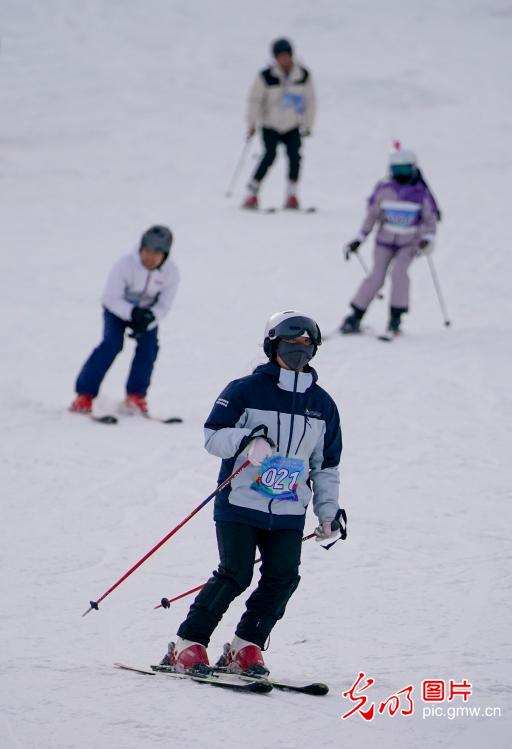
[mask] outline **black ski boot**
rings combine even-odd
[[[366,310],[361,310],[353,305],[352,304],[353,313],[347,316],[342,323],[339,329],[340,333],[345,334],[356,334],[361,332],[360,328],[361,320]]]
[[[390,318],[388,324],[388,331],[393,334],[396,335],[400,333],[401,317],[402,314],[408,310],[402,308],[390,307]]]

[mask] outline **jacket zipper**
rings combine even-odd
[[[290,430],[288,444],[286,453],[286,457],[288,457],[291,446],[293,434],[294,419],[295,413],[295,407],[297,388],[299,372],[295,372],[294,383],[294,387],[292,401],[291,415],[290,426]]]
[[[295,451],[295,455],[297,455],[301,444],[304,438],[306,431],[307,426],[309,426],[309,420],[307,416],[305,416],[304,419],[304,428],[303,432],[296,449]]]

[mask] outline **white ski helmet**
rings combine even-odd
[[[294,310],[286,311],[275,313],[267,320],[265,327],[263,348],[265,353],[269,359],[272,359],[275,352],[275,348],[279,339],[290,339],[305,335],[309,336],[315,346],[313,356],[315,355],[318,347],[322,342],[321,331],[316,321],[304,313]]]
[[[393,151],[390,155],[389,160],[389,166],[402,165],[406,165],[417,166],[417,156],[412,150],[408,149],[398,149]]]

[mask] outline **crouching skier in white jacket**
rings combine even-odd
[[[122,256],[114,265],[110,272],[102,299],[104,322],[103,340],[93,351],[81,369],[76,382],[76,397],[70,407],[71,412],[91,414],[93,401],[108,370],[122,349],[126,328],[131,329],[131,337],[136,340],[136,348],[126,386],[126,398],[123,409],[129,413],[147,414],[146,396],[158,350],[158,325],[168,312],[174,299],[179,282],[179,272],[177,267],[169,258],[173,238],[170,230],[164,226],[153,226],[144,233],[139,246],[135,252]]]
[[[289,311],[273,315],[267,322],[264,339],[264,350],[270,361],[260,366],[250,375],[230,382],[216,401],[205,425],[206,450],[222,459],[219,485],[249,458],[251,465],[238,475],[216,498],[214,514],[220,559],[219,566],[197,596],[162,662],[182,670],[208,671],[207,647],[213,632],[232,601],[250,586],[257,548],[262,558],[261,575],[257,588],[249,598],[231,644],[220,663],[233,671],[264,675],[268,673],[261,652],[276,622],[283,617],[287,603],[301,580],[298,573],[306,511],[311,495],[319,524],[315,532],[320,540],[336,536],[346,538],[346,514],[338,505],[339,483],[338,467],[342,448],[339,414],[335,402],[317,383],[317,373],[308,365],[322,341],[317,322],[300,312]]]

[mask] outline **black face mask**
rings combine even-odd
[[[315,348],[314,344],[292,343],[283,340],[279,340],[276,352],[277,354],[290,370],[299,371],[313,358]]]

